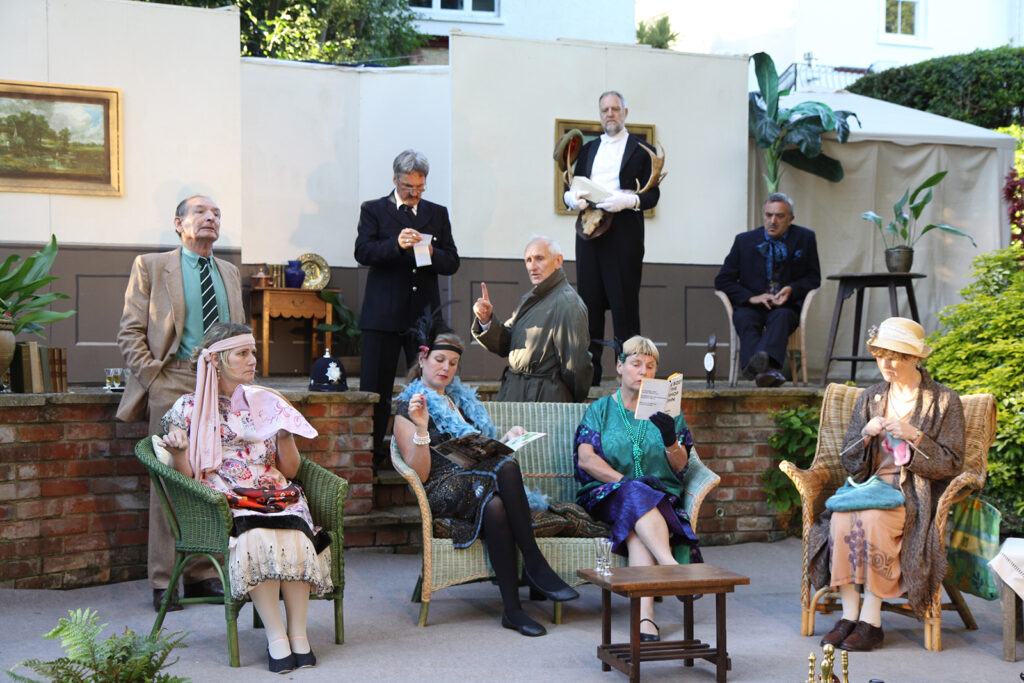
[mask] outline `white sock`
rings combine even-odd
[[[843,619],[855,622],[858,620],[858,615],[860,611],[860,595],[856,584],[845,584],[838,587],[843,609]]]
[[[287,632],[280,612],[279,601],[281,590],[281,582],[276,580],[268,580],[260,583],[249,591],[249,594],[254,606],[263,622],[271,658],[279,659],[285,657],[291,653]]]
[[[289,581],[281,583],[281,592],[284,599],[287,618],[287,631],[291,646],[291,651],[301,655],[310,652],[306,628],[310,589],[309,584],[302,582]]]
[[[876,627],[880,627],[881,623],[881,609],[882,599],[869,591],[865,590],[863,604],[860,611],[860,620],[870,624]]]

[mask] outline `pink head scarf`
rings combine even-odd
[[[219,341],[201,351],[198,359],[194,406],[189,430],[188,455],[194,478],[200,481],[205,473],[218,469],[223,457],[220,435],[221,422],[218,407],[219,385],[216,361],[213,354],[256,344],[253,334],[242,334]],[[246,440],[259,441],[267,439],[282,429],[309,438],[315,437],[318,433],[297,410],[275,392],[251,385],[238,385],[231,398],[232,411],[249,409],[251,418],[251,431],[239,435]]]

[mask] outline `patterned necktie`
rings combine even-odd
[[[219,320],[218,315],[216,297],[210,266],[210,260],[201,256],[198,260],[199,264],[201,294],[203,318],[203,331],[204,335],[208,332],[211,326]]]

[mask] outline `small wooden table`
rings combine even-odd
[[[274,318],[286,318],[311,319],[313,327],[311,337],[312,359],[318,358],[315,326],[319,320],[331,325],[333,318],[333,306],[319,297],[319,291],[288,288],[266,287],[251,290],[250,301],[251,324],[255,332],[259,328],[258,340],[260,338],[261,373],[264,377],[268,376],[270,356],[269,349],[269,336],[270,320]],[[332,332],[324,332],[325,348],[330,349]]]
[[[826,355],[823,368],[822,384],[827,386],[830,365],[834,361],[851,362],[850,381],[855,381],[857,363],[864,361],[874,362],[874,357],[861,355],[858,352],[864,342],[860,334],[863,311],[864,288],[883,287],[888,288],[891,316],[899,316],[899,309],[897,299],[897,288],[901,287],[905,289],[911,315],[914,321],[921,323],[913,287],[913,280],[926,277],[920,273],[883,272],[829,275],[826,279],[838,281],[837,295],[826,348]],[[856,292],[856,303],[851,356],[834,355],[834,345],[844,301]]]
[[[716,681],[723,683],[731,666],[726,647],[726,623],[725,594],[734,591],[735,586],[750,584],[749,578],[708,564],[688,564],[644,567],[616,567],[610,576],[599,575],[592,569],[578,570],[578,576],[602,589],[602,639],[596,655],[602,661],[602,672],[614,667],[629,676],[630,681],[639,681],[641,661],[684,659],[686,666],[693,666],[693,659],[705,659],[716,664]],[[716,643],[714,647],[693,638],[693,601],[691,597],[684,601],[684,639],[675,641],[640,642],[640,598],[654,596],[698,595],[699,594],[716,594]],[[630,643],[611,643],[611,592],[630,598]]]

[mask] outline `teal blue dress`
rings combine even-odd
[[[670,544],[678,562],[702,562],[697,538],[683,506],[685,469],[675,472],[670,465],[660,431],[647,421],[637,421],[628,410],[625,414],[634,435],[647,422],[639,460],[634,460],[632,442],[614,395],[609,395],[591,404],[577,430],[574,443],[575,478],[581,485],[576,501],[594,517],[611,525],[613,550],[620,555],[627,555],[625,542],[639,518],[656,507],[666,520],[670,533]],[[598,456],[627,478],[616,482],[600,482],[579,467],[578,447],[584,443],[591,445]],[[681,413],[675,420],[677,442],[688,450],[694,443]]]

